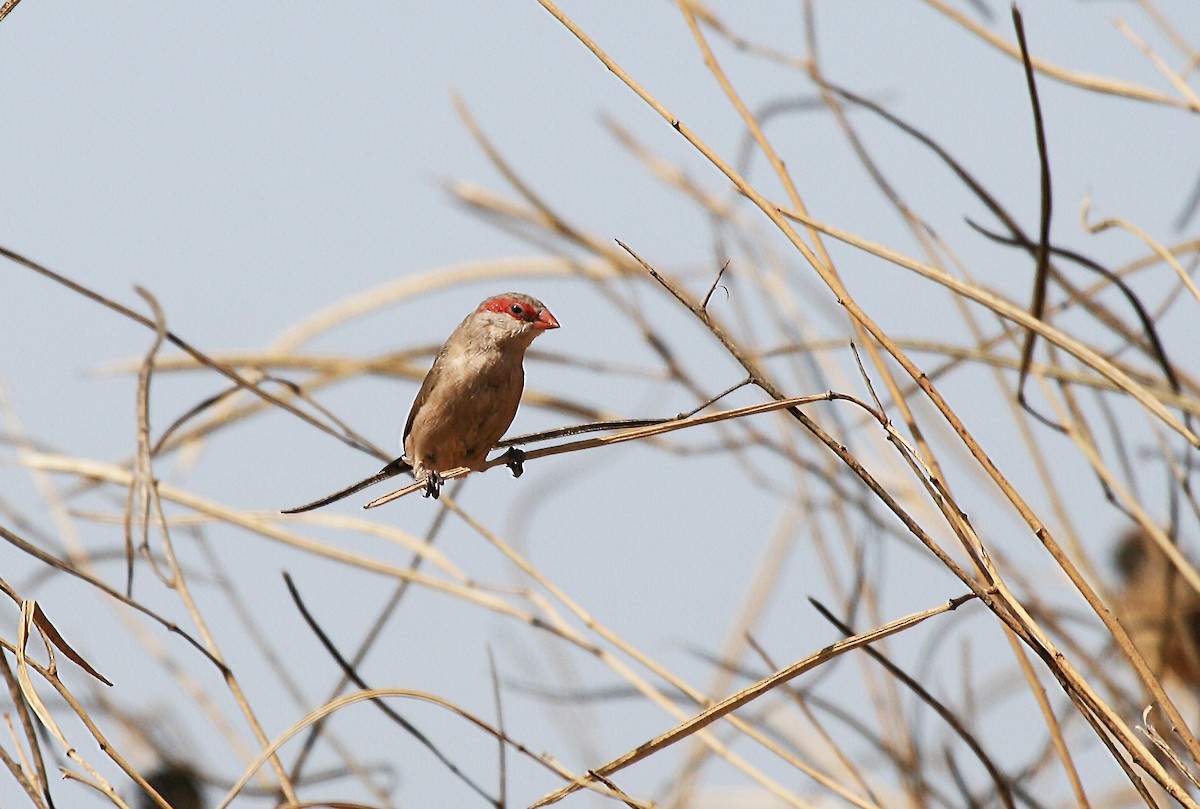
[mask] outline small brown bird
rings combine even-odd
[[[167,762],[146,777],[147,783],[174,809],[200,809],[204,804],[203,786],[199,775],[186,765]],[[148,793],[140,792],[137,805],[139,809],[158,809],[159,805]]]
[[[524,381],[523,358],[531,342],[544,331],[560,327],[558,321],[540,301],[521,293],[507,293],[487,299],[453,331],[439,352],[418,393],[408,417],[403,436],[404,454],[417,479],[427,479],[426,494],[437,497],[441,481],[439,474],[458,467],[478,467],[513,422],[522,394]]]
[[[1119,601],[1115,606],[1119,618],[1150,668],[1159,677],[1171,675],[1192,688],[1200,687],[1200,596],[1182,577],[1162,550],[1141,528],[1127,532],[1115,551],[1114,562],[1124,582]]]
[[[412,405],[403,434],[404,457],[389,464],[378,474],[334,494],[283,513],[297,513],[326,505],[411,468],[417,480],[425,482],[424,496],[438,497],[443,473],[459,467],[478,468],[512,423],[520,401],[524,383],[523,360],[528,346],[544,331],[560,327],[558,321],[540,301],[522,293],[504,293],[487,299],[455,329],[439,351]],[[521,474],[522,452],[512,447],[507,454],[507,462],[515,477]]]

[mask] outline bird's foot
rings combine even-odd
[[[503,456],[506,465],[512,473],[514,478],[519,478],[523,473],[523,465],[525,457],[525,453],[520,449],[516,447],[510,447]]]
[[[424,487],[422,491],[422,496],[427,498],[431,497],[435,500],[439,498],[443,480],[440,474],[435,471],[430,470],[426,474],[424,481]]]

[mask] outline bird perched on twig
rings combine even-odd
[[[442,482],[441,473],[460,467],[476,468],[481,465],[513,421],[520,401],[524,383],[523,358],[531,342],[544,331],[560,327],[558,321],[540,301],[522,293],[505,293],[488,298],[456,328],[439,351],[412,405],[402,437],[404,456],[389,464],[377,475],[320,500],[284,512],[296,513],[324,506],[410,468],[418,481],[425,480],[424,495],[438,498]],[[506,452],[506,462],[515,476],[521,476],[523,455],[515,446]]]

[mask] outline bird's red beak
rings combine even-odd
[[[548,309],[542,309],[537,318],[532,324],[535,329],[542,330],[547,330],[561,327],[558,322]]]

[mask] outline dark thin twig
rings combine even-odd
[[[1029,634],[1026,628],[1012,617],[983,587],[962,569],[930,536],[920,525],[851,453],[845,445],[838,441],[798,407],[790,405],[785,411],[816,439],[835,455],[901,522],[908,531],[924,546],[957,578],[968,587],[1015,633],[1039,654],[1043,655],[1047,652]],[[746,371],[751,382],[777,401],[785,398],[782,392],[747,353],[724,329],[688,298],[685,292],[659,273],[635,252],[618,240],[618,244],[627,252],[678,301],[704,323],[713,336]],[[861,403],[862,408],[882,423],[886,423],[886,416],[875,413]],[[830,391],[828,399],[850,398]]]
[[[1020,12],[1014,2],[1011,12],[1021,53],[1034,122],[1040,169],[1040,194],[1041,204],[1038,241],[1035,253],[1035,263],[1036,267],[1030,313],[1033,318],[1040,320],[1044,318],[1049,272],[1049,234],[1052,211],[1052,191],[1051,178],[1043,119],[1032,65]],[[1023,342],[1017,392],[1017,401],[1021,407],[1044,424],[1061,432],[1067,432],[1063,426],[1037,413],[1025,398],[1025,383],[1030,367],[1037,334],[1028,329]]]
[[[752,378],[746,377],[690,410],[681,412],[669,417],[616,420],[596,422],[521,435],[502,441],[496,445],[497,449],[600,431],[626,429],[651,426],[692,417],[706,408],[715,404],[733,392],[753,383]]]
[[[588,770],[587,773],[589,777],[603,784],[613,791],[618,798],[626,805],[634,809],[638,809],[636,804],[632,802],[630,796],[618,787],[611,779],[600,773],[593,770]]]
[[[1030,250],[1035,243],[1026,236],[1015,220],[971,173],[941,145],[928,135],[887,110],[879,104],[849,90],[821,79],[822,86],[849,102],[872,112],[930,149],[967,187],[1004,226],[1012,236],[1012,243],[1020,245]],[[1052,252],[1077,261],[1088,261],[1085,257],[1052,247]],[[968,223],[986,235],[990,235],[968,219]],[[1080,303],[1086,307],[1089,303],[1083,298]],[[1056,430],[1060,425],[1050,423]],[[1034,412],[1033,417],[1043,420]]]
[[[1173,365],[1169,359],[1153,319],[1137,295],[1121,276],[1080,253],[1050,245],[1050,252],[1102,276],[1116,287],[1133,309],[1149,344],[1149,350],[1131,337],[1126,338],[1130,343],[1151,356],[1161,370],[1172,392],[1182,396],[1182,385]],[[998,243],[1020,247],[1028,251],[1035,247],[1021,234],[1017,233],[1010,237],[994,232],[967,218],[966,223],[980,234]],[[1192,490],[1191,471],[1196,461],[1192,453],[1185,453],[1182,462],[1185,468],[1179,479],[1179,485],[1195,511],[1196,505]],[[1169,499],[1170,527],[1169,534],[1174,538],[1178,531],[1178,487],[1168,485],[1166,489]],[[1107,500],[1124,513],[1128,513],[1128,509],[1119,503],[1106,482],[1100,481]],[[1185,425],[1190,429],[1193,422],[1192,414],[1187,409],[1181,409],[1181,416]]]
[[[507,769],[506,746],[502,737],[506,735],[499,677],[497,673],[494,654],[490,644],[486,648],[493,693],[493,699],[496,716],[496,727],[500,735],[497,739],[498,747],[498,789],[497,806],[503,809],[507,806]],[[443,509],[442,514],[449,510]]]
[[[282,510],[282,514],[295,514],[313,510],[343,499],[360,491],[411,469],[411,465],[402,457],[391,461],[378,472],[371,476],[338,491],[314,501],[298,506]]]
[[[1200,177],[1198,177],[1193,186],[1173,225],[1176,232],[1181,232],[1187,227],[1198,208],[1200,208]]]
[[[153,451],[150,445],[150,388],[156,357],[162,346],[167,331],[165,314],[155,297],[148,290],[136,285],[134,290],[148,305],[154,317],[155,338],[138,370],[136,415],[137,423],[137,453],[128,490],[124,523],[126,570],[126,595],[132,597],[135,554],[133,531],[136,510],[141,535],[139,547],[144,549],[149,557],[149,532],[151,499],[150,490],[154,485],[152,463]]]
[[[707,306],[712,296],[720,283],[722,277],[731,262],[727,260],[718,272],[714,280],[712,285],[705,296],[701,304],[701,309],[707,311]]]
[[[499,442],[495,448],[499,449],[595,432],[646,427],[673,421],[677,417],[657,417],[652,418],[608,420],[558,428],[516,436]]]
[[[754,380],[752,376],[748,376],[736,383],[735,383],[723,391],[692,410],[677,414],[676,419],[684,419],[689,418],[697,414],[702,410],[716,403],[730,394],[744,387],[754,384]]]
[[[692,410],[669,417],[615,420],[594,422],[521,435],[498,442],[494,450],[594,432],[647,427],[689,418],[735,391],[752,383],[751,378],[747,377],[707,400]],[[313,510],[343,499],[376,484],[397,476],[413,467],[402,457],[393,460],[375,474],[331,494],[309,503],[283,510],[283,514],[295,514]]]
[[[646,427],[673,421],[675,417],[615,420],[577,425],[518,436],[499,442],[494,449],[499,449],[547,440],[599,431]],[[404,457],[394,459],[376,473],[331,494],[302,505],[282,510],[283,514],[293,514],[311,511],[341,500],[367,488],[411,470],[412,466]]]
[[[379,610],[373,622],[356,649],[351,663],[356,670],[362,663],[389,620],[395,613],[401,601],[410,590],[412,579],[403,577],[396,585],[388,600]],[[300,774],[323,729],[327,718],[323,718],[314,723],[304,741],[293,765],[293,780],[299,781]],[[449,508],[438,509],[425,538],[426,546],[432,546],[450,513]],[[425,554],[414,551],[408,567],[409,571],[415,573],[420,569],[426,558]],[[349,679],[343,674],[326,700],[332,700],[341,695]],[[463,481],[454,481],[451,495],[456,496]]]
[[[962,800],[962,805],[967,809],[983,809],[983,807],[971,792],[966,780],[960,770],[950,748],[946,747],[943,751],[944,758],[953,783],[958,790]]]
[[[102,581],[66,562],[46,552],[0,525],[0,537],[19,549],[52,567],[61,570],[90,584],[112,597],[152,619],[170,631],[179,635],[194,647],[219,669],[223,676],[229,676],[230,672],[226,665],[213,656],[203,645],[175,623],[164,618],[135,600],[131,599]]]
[[[772,119],[779,115],[794,112],[818,112],[824,109],[824,104],[819,95],[796,96],[767,101],[755,109],[753,116],[764,131]],[[758,152],[753,132],[745,131],[732,161],[739,173],[745,175],[749,174],[753,159]]]
[[[428,750],[445,766],[467,786],[497,809],[502,809],[495,799],[473,781],[468,775],[463,772],[413,724],[404,718],[383,700],[375,698],[370,700],[379,710],[399,725]],[[326,651],[350,680],[363,690],[371,690],[371,688],[344,657],[308,610],[290,575],[284,571],[283,576],[290,595],[304,620]]]
[[[800,710],[817,731],[843,768],[849,773],[872,804],[883,807],[883,803],[871,785],[862,775],[861,771],[844,753],[841,747],[826,731],[823,724],[809,705],[809,701],[818,702],[820,708],[826,705],[813,697],[814,685],[811,681],[805,689],[791,683],[783,686],[785,693],[789,694]],[[898,767],[904,766],[899,757],[881,737],[872,733],[863,725],[853,721],[850,726],[859,732],[866,741],[895,762]],[[755,652],[771,671],[777,670],[781,667],[751,633],[746,633],[745,638],[749,648]],[[717,658],[717,665],[736,670],[740,667],[727,666]],[[838,719],[845,715],[842,711],[832,711],[833,716]],[[743,674],[754,680],[760,679],[761,675]],[[833,666],[823,667],[833,671]]]
[[[286,388],[295,396],[310,405],[333,424],[347,437],[369,449],[370,453],[381,459],[387,458],[385,454],[371,445],[369,441],[355,431],[331,411],[320,404],[305,392],[304,387],[293,381],[269,374],[263,375],[257,384],[273,382]],[[165,430],[156,443],[153,450],[155,454],[159,453],[168,441],[184,424],[239,391],[241,386],[234,385],[203,400],[180,416]]]
[[[45,805],[53,809],[54,804],[46,771],[44,758],[39,739],[30,715],[28,702],[22,696],[19,684],[11,669],[4,649],[0,647],[0,668],[9,691],[10,697],[19,717],[36,771],[36,778],[41,787],[40,797],[44,798]],[[26,790],[32,799],[37,799],[40,794],[34,793],[32,782]],[[19,766],[14,774],[24,779],[24,771]]]
[[[863,380],[871,396],[877,411],[881,414],[885,414],[886,411],[879,397],[869,376],[865,370],[857,346],[852,340],[849,346],[859,371],[860,376]]]
[[[1133,309],[1149,343],[1149,352],[1161,369],[1173,393],[1181,394],[1182,387],[1172,364],[1169,360],[1152,318],[1136,293],[1121,276],[1094,260],[1076,251],[1049,245],[1049,252],[1101,276],[1114,285]],[[1036,247],[1021,235],[1005,236],[990,230],[968,218],[966,224],[980,234],[998,243],[1031,250]]]
[[[354,448],[372,455],[378,455],[378,449],[363,444],[351,437],[342,434],[291,404],[262,389],[230,367],[214,360],[172,332],[168,330],[165,335],[166,340],[182,350],[202,364],[228,378],[240,387],[269,403],[288,412],[338,440]],[[26,267],[49,279],[150,329],[155,329],[155,323],[139,313],[7,248],[0,246],[0,255]]]
[[[971,732],[967,730],[953,713],[917,681],[902,670],[881,653],[871,646],[862,647],[863,651],[882,666],[893,676],[933,709],[967,745],[987,771],[996,786],[999,798],[1008,809],[1015,809],[1009,780],[999,769],[987,754]],[[822,616],[848,637],[857,634],[854,630],[835,616],[820,602],[810,596],[809,601]]]

